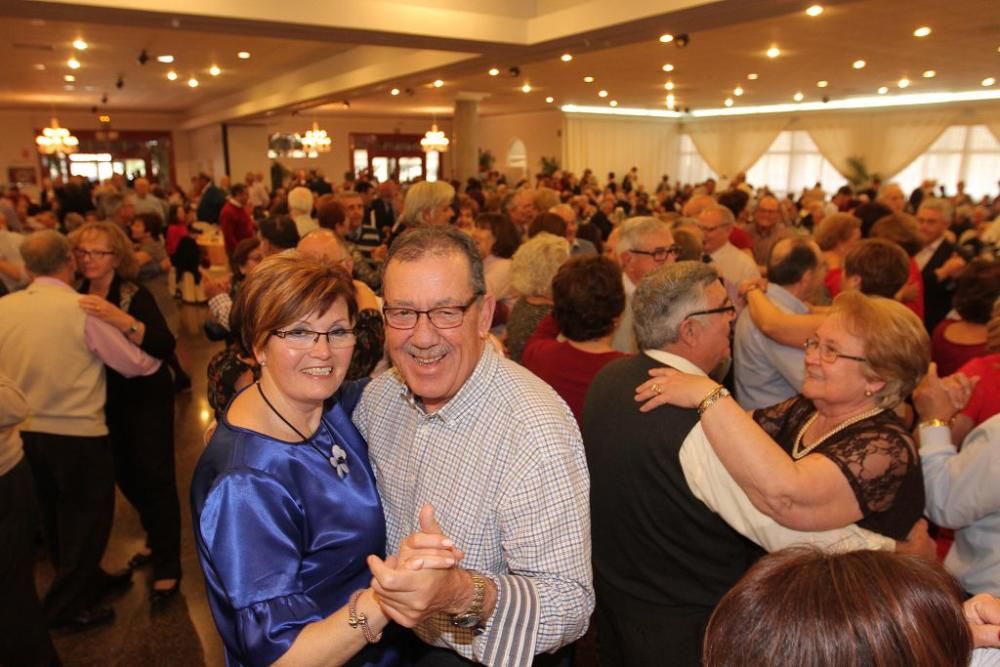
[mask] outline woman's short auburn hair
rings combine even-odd
[[[937,563],[919,556],[869,550],[830,554],[811,547],[795,547],[769,554],[758,561],[718,604],[709,621],[705,639],[703,664],[707,667],[795,667],[888,666],[933,665],[937,667],[966,667],[972,652],[973,641],[962,610],[962,594],[954,579]]]
[[[814,231],[813,238],[822,251],[830,251],[834,249],[840,244],[850,240],[855,230],[860,230],[861,220],[848,213],[836,213],[829,216],[824,217]]]
[[[240,288],[231,316],[232,320],[240,323],[239,334],[245,349],[256,355],[256,350],[262,348],[275,330],[280,330],[302,319],[318,313],[326,313],[339,298],[346,302],[351,323],[355,321],[357,310],[356,291],[350,275],[341,267],[305,257],[294,251],[288,251],[267,257],[248,275]]]
[[[127,280],[134,280],[138,273],[138,264],[133,253],[133,245],[120,226],[115,223],[107,221],[85,222],[68,236],[74,251],[85,239],[100,236],[107,240],[110,250],[114,253],[118,263],[115,272],[121,278]]]
[[[561,266],[552,281],[553,315],[562,334],[569,339],[580,343],[609,335],[615,328],[616,320],[624,311],[625,297],[621,270],[617,264],[606,257],[591,254],[571,258]]]
[[[927,372],[930,361],[930,339],[922,322],[910,309],[895,300],[874,296],[868,296],[856,291],[840,292],[834,300],[830,315],[841,315],[849,333],[862,341],[866,363],[866,375],[870,380],[882,380],[886,385],[875,394],[877,405],[890,410],[910,394]]]

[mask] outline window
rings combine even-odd
[[[679,156],[678,183],[700,183],[710,178],[717,179],[717,175],[701,156],[690,136],[686,134],[680,134]]]
[[[754,188],[765,186],[780,197],[790,193],[796,196],[806,189],[811,189],[819,183],[828,196],[848,182],[827,159],[823,157],[807,131],[781,131],[761,158],[747,170],[747,180]]]
[[[944,186],[947,194],[955,194],[957,181],[965,181],[965,192],[977,201],[984,195],[994,195],[997,190],[997,178],[1000,173],[1000,142],[985,125],[963,126],[950,126],[926,151],[891,179],[899,184],[907,193],[920,186],[924,179],[936,179],[938,186]]]

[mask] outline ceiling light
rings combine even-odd
[[[756,80],[759,78],[757,73],[750,73],[748,74],[747,75],[747,79],[750,80]]]
[[[560,56],[560,60],[563,62],[568,62],[572,61],[573,57],[570,53],[565,53]]]
[[[852,67],[855,69],[862,69],[867,65],[866,61],[862,59],[858,59],[852,63]]]
[[[905,77],[903,77],[897,82],[897,86],[902,89],[903,88],[907,88],[910,84],[911,83],[909,79]]]
[[[199,81],[195,78],[193,77],[188,80],[187,85],[192,88],[195,88],[199,86]]]
[[[767,57],[773,59],[778,57],[781,53],[780,49],[775,46],[771,46],[766,52]]]
[[[664,64],[661,69],[665,72],[671,72],[675,69],[673,65],[668,63],[669,64]]]
[[[218,76],[221,72],[221,70],[218,66],[213,64],[209,69],[209,71],[210,75],[214,76]]]
[[[521,88],[522,92],[527,93],[531,92],[532,88],[530,84],[529,83],[525,83]]]
[[[72,56],[67,62],[67,66],[72,69],[78,69],[81,67],[81,63]]]
[[[82,39],[78,39],[74,40],[72,44],[75,49],[80,50],[87,50],[88,46],[87,42]]]
[[[427,153],[434,152],[447,152],[450,143],[444,132],[439,130],[436,123],[432,123],[432,127],[424,136],[420,141],[423,151]]]
[[[877,91],[879,95],[884,95],[888,93],[890,89],[886,86],[880,86]]]
[[[35,142],[40,153],[47,154],[67,154],[74,153],[78,150],[79,142],[77,138],[70,133],[70,131],[59,126],[57,119],[53,117],[50,122],[50,126],[43,129],[41,134],[35,137]],[[66,89],[73,89],[69,85]]]
[[[816,17],[823,13],[823,7],[819,5],[813,5],[806,9],[806,14],[811,17]]]
[[[171,70],[166,74],[166,78],[171,81],[175,81],[178,77],[177,73],[175,71]]]
[[[828,81],[824,80],[819,80],[816,85],[820,88],[825,88],[829,86]]]
[[[488,70],[488,74],[491,76],[498,76],[500,72],[501,71],[497,68],[495,67]]]
[[[794,94],[793,98],[796,102],[800,102],[804,99],[804,95],[803,93],[799,91]]]
[[[993,86],[996,82],[995,78],[993,77],[990,77],[986,78],[981,81],[981,85],[984,87],[988,87]]]
[[[33,65],[34,70],[43,71],[47,68],[46,67],[43,63],[38,63]]]
[[[394,88],[390,90],[390,94],[393,96],[397,96],[400,94],[400,90],[398,88]]]
[[[64,80],[67,82],[71,83],[76,81],[76,80],[75,76],[68,74],[64,76]]]
[[[314,120],[311,128],[307,130],[301,138],[301,142],[304,149],[309,153],[313,153],[330,152],[332,141],[327,132],[319,127],[317,122]]]
[[[602,98],[604,98],[608,96],[608,92],[605,90],[601,90],[598,92],[598,96]]]
[[[433,82],[433,86],[436,88],[441,88],[444,84],[443,80],[438,79]]]
[[[617,100],[611,100],[608,104],[612,107],[617,107],[618,105],[618,104]]]
[[[103,114],[99,116],[99,122],[104,123],[110,123],[111,119],[110,115],[104,114]]]
[[[744,94],[744,90],[741,86],[737,86],[733,91],[734,96],[741,96]]]
[[[245,51],[241,51],[237,53],[237,57],[244,60],[249,59],[251,56],[250,52]]]
[[[930,28],[926,26],[921,26],[914,30],[913,35],[916,37],[920,38],[928,36],[932,32]]]
[[[549,96],[545,98],[546,103],[548,103],[550,104],[554,102],[554,98],[551,96]]]
[[[732,107],[734,103],[732,98],[726,98],[723,104],[727,107]]]
[[[927,70],[922,73],[923,78],[934,78],[936,75],[936,71],[934,70]]]
[[[671,80],[664,85],[664,87],[667,91],[671,91],[675,89],[675,85]]]
[[[668,43],[672,42],[674,38],[673,35],[668,33],[669,34],[664,34],[659,37],[659,41],[662,43]]]
[[[164,54],[156,57],[157,61],[164,64],[169,64],[174,62],[174,56],[169,54]]]
[[[586,83],[590,83],[594,82],[594,77],[592,76],[585,76],[582,80]]]

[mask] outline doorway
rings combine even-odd
[[[392,179],[402,183],[406,183],[421,179],[431,181],[442,179],[440,155],[436,152],[425,153],[420,144],[421,135],[350,133],[350,167],[356,176],[372,176],[380,182]]]

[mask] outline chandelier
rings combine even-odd
[[[304,150],[308,152],[330,152],[332,141],[325,130],[319,128],[317,122],[314,121],[310,130],[307,130],[301,138],[301,143]]]
[[[79,140],[66,129],[59,126],[57,119],[54,116],[51,120],[50,127],[44,128],[41,134],[37,136],[35,140],[38,147],[39,152],[49,155],[56,154],[66,154],[75,153],[79,147]]]
[[[449,140],[443,131],[439,131],[435,122],[430,129],[420,141],[422,148],[424,152],[445,152],[448,150]]]

